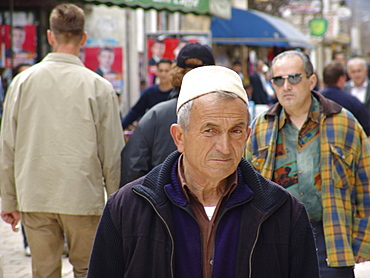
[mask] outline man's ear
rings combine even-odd
[[[310,90],[313,90],[316,85],[317,81],[317,76],[314,74],[312,74],[309,78],[311,83],[310,86]]]
[[[177,146],[177,150],[181,153],[184,152],[184,130],[181,125],[177,124],[172,124],[170,128],[170,132],[176,146]]]
[[[85,45],[87,40],[87,32],[84,32],[82,38],[80,45],[81,47]]]
[[[48,42],[52,47],[55,43],[55,38],[53,33],[49,28],[47,31],[47,36]]]

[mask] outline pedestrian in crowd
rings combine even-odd
[[[243,72],[242,63],[240,61],[236,60],[237,61],[234,61],[232,65],[232,69],[239,75],[244,85],[244,83],[245,78]]]
[[[127,129],[135,121],[142,117],[146,111],[156,104],[163,101],[167,100],[172,89],[170,77],[170,71],[172,63],[169,59],[162,59],[156,64],[157,70],[157,76],[159,80],[159,84],[155,84],[150,86],[143,91],[139,99],[136,103],[122,120],[122,128]]]
[[[178,150],[169,155],[163,163],[141,178],[125,186],[110,197],[98,227],[90,262],[88,277],[270,277],[319,277],[314,239],[305,207],[279,186],[261,176],[242,157],[249,131],[250,119],[247,96],[240,78],[233,70],[219,66],[204,66],[192,70],[184,76],[177,104],[178,123],[172,125],[170,130]]]
[[[263,67],[262,71],[263,71],[265,79],[265,86],[268,97],[270,104],[277,102],[275,92],[271,82],[271,73],[268,66],[265,64]]]
[[[170,99],[156,105],[146,112],[138,124],[122,152],[121,161],[121,178],[120,187],[131,181],[146,174],[153,168],[163,162],[166,157],[171,153],[177,149],[169,132],[171,124],[176,123],[176,104],[183,77],[185,74],[194,68],[205,65],[214,65],[215,62],[212,50],[209,46],[196,43],[190,43],[181,49],[176,63],[171,70],[171,82],[173,89],[169,97]]]
[[[323,79],[325,84],[325,88],[320,92],[323,96],[334,101],[343,107],[349,110],[356,118],[362,126],[365,132],[368,137],[370,136],[370,113],[358,99],[347,92],[343,91],[344,85],[346,81],[346,74],[344,66],[340,62],[332,61],[325,66],[323,72]]]
[[[345,83],[344,90],[347,92],[358,98],[360,102],[364,104],[368,111],[370,111],[370,87],[369,80],[367,76],[367,65],[365,59],[358,57],[356,57],[349,60],[347,64],[347,70],[350,80]]]
[[[347,82],[350,78],[347,72],[347,59],[348,61],[346,54],[342,51],[336,51],[332,53],[332,61],[336,61],[340,63],[345,67],[346,73],[346,80]]]
[[[316,81],[312,64],[307,55],[299,51],[286,51],[275,57],[272,63],[272,76],[273,84],[279,102],[256,118],[252,125],[252,131],[247,143],[246,152],[247,159],[265,178],[270,179],[283,187],[304,204],[308,212],[315,235],[321,278],[354,277],[353,270],[355,264],[370,259],[370,187],[369,183],[370,173],[370,146],[365,133],[353,115],[336,103],[313,91]]]
[[[257,60],[255,72],[250,76],[250,83],[253,87],[253,91],[251,100],[255,102],[255,104],[269,104],[271,100],[267,92],[265,75],[263,71],[264,66],[266,66],[263,60]]]
[[[74,277],[86,277],[89,258],[97,225],[105,204],[104,195],[104,187],[109,195],[118,189],[120,174],[120,153],[123,147],[123,138],[119,115],[119,109],[115,92],[111,84],[85,67],[78,57],[79,49],[86,41],[87,35],[84,31],[85,16],[82,9],[72,4],[62,4],[55,7],[50,14],[50,28],[47,32],[48,41],[53,50],[39,63],[16,76],[9,88],[5,102],[3,123],[0,138],[0,181],[2,204],[1,218],[11,225],[14,232],[21,217],[25,229],[32,255],[32,269],[33,277],[61,277],[61,258],[63,251],[65,234],[69,247],[69,260],[73,266]]]
[[[339,62],[340,63],[345,67],[346,67],[347,63],[347,58],[345,53],[341,51],[336,51],[334,52],[333,52],[332,56],[332,60],[335,61]]]

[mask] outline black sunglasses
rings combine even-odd
[[[278,86],[282,86],[284,84],[285,80],[285,79],[289,79],[288,80],[290,84],[295,84],[299,83],[302,79],[303,76],[309,77],[311,75],[294,74],[290,74],[292,75],[280,76],[272,77],[271,79],[274,84],[274,85]]]

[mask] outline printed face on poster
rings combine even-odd
[[[147,63],[148,67],[147,72],[147,86],[151,85],[155,82],[156,68],[156,64],[162,59],[168,59],[175,62],[178,54],[183,46],[184,46],[188,43],[195,43],[206,44],[210,45],[210,37],[209,33],[191,34],[168,33],[164,34],[162,33],[160,34],[147,34],[147,57],[148,61]]]
[[[36,29],[36,25],[14,25],[12,29],[12,37],[10,30],[11,30],[10,25],[1,25],[1,29],[4,35],[4,43],[5,53],[2,53],[2,57],[4,57],[5,61],[5,67],[10,68],[14,67],[20,64],[28,64],[32,65],[35,63],[37,54],[36,53],[37,46]]]
[[[88,68],[110,81],[117,92],[122,92],[123,88],[123,69],[122,64],[123,54],[122,47],[115,47],[105,46],[101,47],[93,46],[88,46],[81,49],[80,54],[80,58],[87,68]]]

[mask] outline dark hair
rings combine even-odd
[[[98,52],[99,56],[103,51],[108,51],[114,53],[114,49],[110,47],[106,46],[103,47],[102,46],[99,50],[99,54]]]
[[[346,58],[346,54],[342,51],[336,51],[332,53],[332,60],[335,60],[336,56],[339,55],[344,55]]]
[[[323,80],[326,85],[335,85],[340,77],[345,75],[345,69],[343,65],[340,62],[336,61],[332,61],[325,66],[323,72]]]
[[[164,58],[160,59],[160,61],[156,63],[157,68],[159,65],[160,64],[168,64],[172,65],[172,61],[168,59]]]
[[[82,37],[84,32],[85,18],[83,10],[77,6],[73,4],[60,4],[53,9],[50,15],[49,21],[50,29],[54,34],[57,40],[65,43],[74,42],[79,42]]]
[[[13,26],[13,30],[16,30],[14,29],[20,30],[25,32],[25,28],[22,26],[16,25],[18,26]]]

